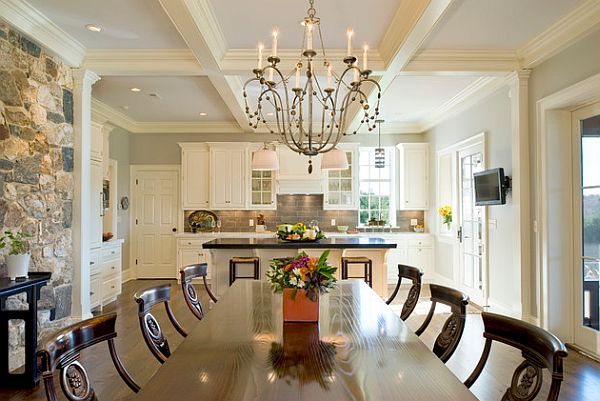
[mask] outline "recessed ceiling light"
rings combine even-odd
[[[89,24],[85,25],[85,27],[86,29],[92,32],[101,32],[102,30],[103,29],[99,26],[94,24]]]
[[[130,90],[133,92],[141,92],[141,89],[136,87],[132,87]]]
[[[199,115],[202,116],[206,116],[209,115],[205,112],[200,112]]]
[[[129,106],[125,105],[123,105],[122,107],[121,105],[122,109],[127,110],[129,109]]]

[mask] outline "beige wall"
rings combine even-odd
[[[435,206],[429,212],[430,228],[436,230],[437,208],[437,183],[436,152],[462,141],[482,132],[486,133],[486,168],[503,167],[506,175],[511,175],[511,112],[508,88],[503,88],[464,112],[443,122],[426,132],[426,138],[431,144],[431,179],[430,204]],[[520,272],[512,263],[513,254],[511,233],[514,229],[513,208],[510,193],[506,205],[489,206],[487,218],[497,220],[497,228],[489,231],[488,241],[489,279],[489,296],[491,304],[509,310],[520,310],[520,290],[513,285],[519,280]],[[436,272],[448,279],[453,279],[453,269],[458,269],[458,266],[452,266],[453,256],[452,245],[438,242],[436,246]]]
[[[132,134],[131,139],[130,160],[131,164],[180,164],[181,160],[179,142],[270,142],[276,140],[278,136],[272,135],[246,134]],[[390,146],[402,142],[417,142],[425,140],[422,134],[386,134],[382,136],[382,146]],[[373,133],[350,136],[344,138],[343,142],[359,142],[365,146],[376,146],[377,142],[377,135]]]

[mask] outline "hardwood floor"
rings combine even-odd
[[[142,338],[138,323],[133,295],[137,291],[166,281],[162,280],[137,280],[124,284],[122,294],[118,300],[105,308],[105,312],[114,311],[118,312],[116,346],[126,368],[142,387],[152,376],[160,366],[150,353]],[[561,391],[561,400],[584,401],[598,401],[600,391],[600,364],[570,349],[564,365],[565,377]],[[494,344],[490,359],[483,373],[471,390],[481,401],[495,401],[500,400],[511,379],[513,371],[521,361],[520,353],[507,346]],[[82,353],[81,362],[87,369],[100,401],[115,401],[132,399],[133,394],[119,377],[111,362],[106,343],[94,347],[86,352]],[[477,311],[471,307],[462,341],[447,365],[462,382],[469,375],[479,359],[484,343],[481,334],[483,330],[481,318]],[[175,280],[171,281],[173,289],[172,304],[175,315],[186,330],[191,330],[198,321],[186,307],[180,289]],[[36,389],[26,390],[12,390],[0,389],[0,400],[13,401],[22,401],[45,400],[43,385]],[[170,343],[172,350],[176,350],[183,339],[176,331],[170,323],[163,308],[158,308],[155,314]],[[441,328],[446,317],[442,314],[436,314],[430,326],[421,337],[430,347]],[[424,318],[428,305],[423,305],[409,318],[408,323],[415,330]],[[545,399],[549,380],[545,376],[543,393],[537,397],[541,400]],[[208,305],[208,296],[200,285],[199,290],[204,305]],[[394,303],[402,303],[404,294],[400,293]],[[425,288],[422,295],[427,298],[427,292]]]

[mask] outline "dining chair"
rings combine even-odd
[[[404,278],[412,281],[412,285],[405,301],[400,316],[402,320],[406,320],[413,312],[418,302],[420,294],[423,274],[418,268],[400,264],[398,266],[398,280],[395,288],[392,294],[385,303],[389,305],[395,298],[400,288],[403,277]]]
[[[196,318],[200,320],[205,316],[204,310],[192,281],[193,279],[202,277],[205,288],[211,300],[216,303],[218,300],[212,292],[207,283],[207,266],[206,262],[201,264],[196,264],[187,266],[180,270],[180,277],[184,298],[186,303]]]
[[[152,353],[160,363],[164,363],[171,354],[167,338],[162,331],[158,322],[151,312],[152,308],[163,302],[169,319],[175,328],[183,337],[187,337],[187,333],[176,319],[170,306],[171,284],[166,284],[158,286],[152,287],[134,295],[134,299],[138,304],[138,315],[140,327],[145,341]]]
[[[97,400],[96,395],[86,370],[83,365],[79,362],[80,352],[85,349],[102,342],[106,341],[112,361],[120,376],[130,389],[135,392],[139,392],[140,387],[125,369],[116,351],[114,341],[117,336],[115,329],[116,313],[109,313],[79,322],[63,329],[54,334],[48,339],[37,353],[44,384],[47,401],[57,401],[58,399],[54,383],[54,375],[57,368],[60,372],[59,377],[60,385],[64,395],[70,400],[85,401]]]
[[[551,373],[551,385],[547,400],[552,401],[558,400],[561,383],[563,379],[563,358],[569,356],[564,343],[555,336],[547,331],[538,327],[520,320],[488,312],[481,312],[484,325],[484,331],[483,335],[486,340],[482,355],[474,371],[464,383],[468,388],[472,386],[482,372],[488,359],[493,341],[500,342],[520,350],[524,360],[516,369],[513,374],[511,384],[504,394],[501,400],[511,400],[530,401],[535,399],[541,389],[543,378],[543,369],[548,369]]]
[[[469,301],[469,297],[460,291],[450,288],[434,284],[430,284],[431,299],[431,306],[428,314],[424,322],[415,332],[418,337],[423,333],[430,323],[436,308],[437,302],[451,307],[451,315],[446,321],[441,332],[436,339],[433,348],[434,354],[444,363],[450,358],[457,348],[463,333],[466,319],[466,307]]]

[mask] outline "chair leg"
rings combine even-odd
[[[233,283],[235,279],[235,264],[231,259],[229,262],[229,285],[230,287]]]
[[[258,261],[254,261],[254,280],[258,280],[260,279],[259,270],[259,261],[257,260]]]
[[[342,280],[346,280],[348,277],[348,267],[347,262],[346,260],[342,260],[342,271],[341,276]]]
[[[373,279],[372,262],[373,261],[369,261],[368,264],[368,269],[369,285],[372,289]]]
[[[369,285],[370,285],[368,273],[369,271],[368,267],[368,263],[364,263],[363,267],[364,269],[364,281]]]

